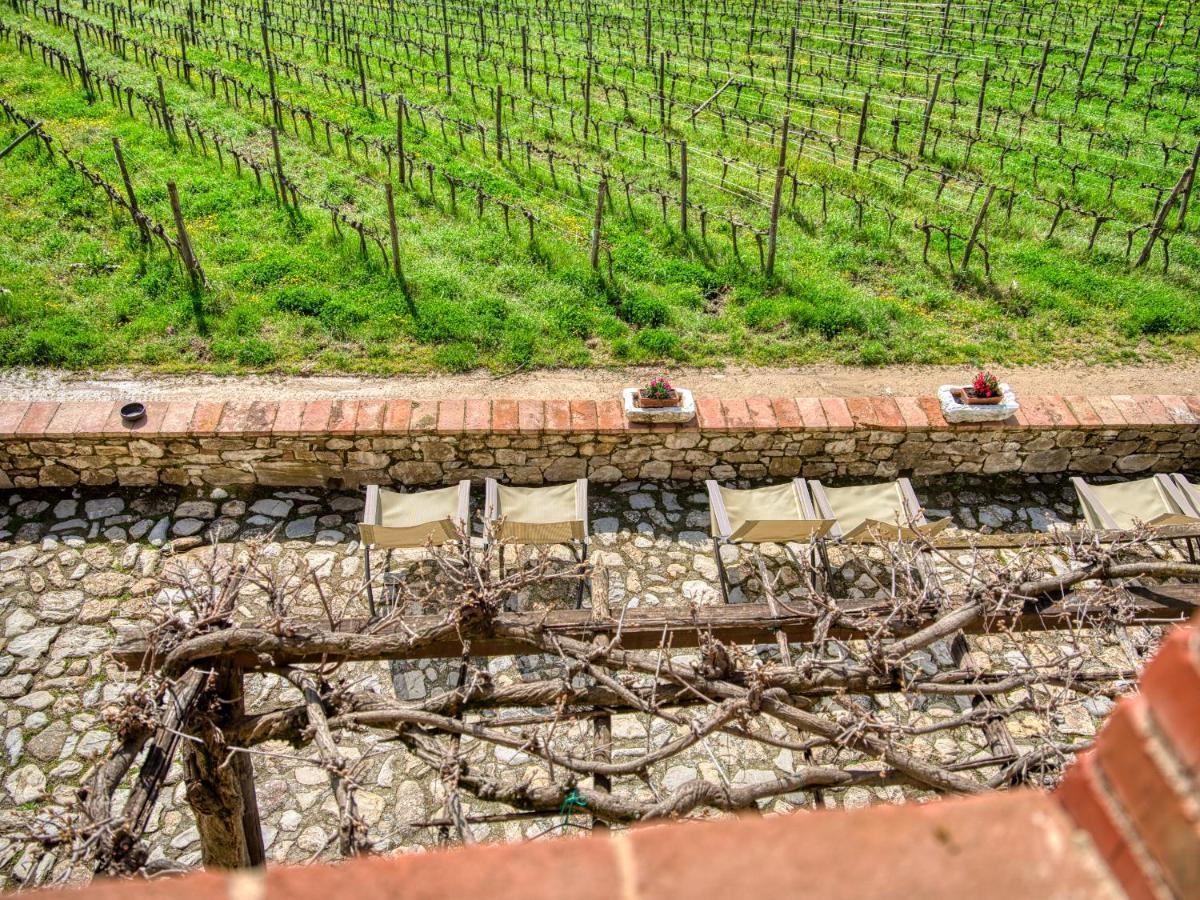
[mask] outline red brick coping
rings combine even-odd
[[[1196,791],[1200,778],[1200,626],[1176,628],[1143,673],[1140,695],[1123,699],[1089,751],[1079,758],[1056,793],[1022,790],[920,804],[676,824],[637,828],[605,837],[489,846],[357,860],[340,866],[271,866],[265,871],[232,873],[208,872],[148,882],[98,881],[85,891],[40,892],[44,900],[384,900],[388,898],[523,900],[674,900],[726,900],[731,897],[819,897],[829,900],[894,897],[954,900],[1144,898],[1200,897],[1200,818]]]
[[[1004,422],[967,425],[947,425],[935,397],[779,398],[755,397],[732,399],[697,398],[697,420],[684,425],[643,425],[626,423],[619,400],[392,400],[232,401],[222,402],[148,401],[146,418],[130,426],[121,420],[119,402],[0,402],[0,439],[222,436],[373,436],[415,433],[466,434],[574,433],[607,434],[646,431],[756,432],[890,430],[894,431],[1040,429],[1116,429],[1200,424],[1200,395],[1165,395],[1063,396],[1022,396],[1020,412]]]

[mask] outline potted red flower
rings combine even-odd
[[[954,390],[954,396],[958,402],[969,405],[997,405],[1004,401],[997,376],[988,371],[981,371],[976,375],[972,384]]]
[[[679,394],[671,385],[664,376],[659,376],[649,382],[647,386],[639,389],[635,397],[635,403],[640,408],[660,408],[676,406],[680,404]]]

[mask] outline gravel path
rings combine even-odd
[[[638,368],[536,371],[497,378],[483,371],[464,374],[410,375],[385,378],[361,376],[181,375],[145,374],[122,370],[94,373],[36,370],[0,370],[0,397],[11,400],[42,400],[195,399],[211,400],[400,397],[418,399],[446,397],[556,399],[607,399],[617,396],[621,388],[659,375],[657,370]],[[971,374],[968,366],[909,366],[876,368],[820,365],[786,369],[733,366],[722,369],[670,369],[669,378],[708,397],[775,396],[865,396],[890,393],[912,396],[933,393],[940,384],[960,382]],[[1019,392],[1033,395],[1083,393],[1124,394],[1188,394],[1200,380],[1200,362],[1103,367],[1073,364],[1003,368],[994,370]]]

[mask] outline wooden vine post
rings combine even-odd
[[[924,156],[930,122],[933,110],[935,106],[939,91],[941,82],[941,74],[939,71],[935,77],[932,91],[926,105],[924,113],[917,154],[918,158]]]
[[[1190,198],[1195,184],[1197,172],[1200,171],[1200,140],[1198,140],[1193,155],[1190,168],[1190,173],[1180,201],[1180,210],[1176,226],[1177,231],[1184,229]]]
[[[870,92],[869,90],[864,94],[853,155],[852,170],[857,171],[859,161],[866,130],[868,118],[870,99]]]
[[[177,231],[180,253],[187,271],[192,283],[193,291],[197,293],[203,288],[205,280],[203,272],[194,254],[193,250],[183,217],[176,186],[174,181],[168,181],[167,186],[170,203]]]
[[[114,136],[111,140],[115,156],[122,178],[130,206],[132,217],[138,228],[142,243],[150,244],[150,236],[143,218],[140,213],[138,203],[134,189],[123,155],[118,138]]]
[[[401,187],[406,183],[406,163],[404,143],[405,100],[402,93],[397,97],[397,113],[396,136],[399,180]]]
[[[983,202],[975,219],[964,250],[961,264],[961,268],[966,270],[980,231],[984,223],[995,189],[995,185],[989,185]]]
[[[688,230],[688,218],[687,214],[688,202],[688,146],[687,141],[682,141],[680,149],[680,225],[681,233],[686,234]]]
[[[415,316],[416,312],[412,302],[402,268],[399,251],[399,241],[393,189],[389,182],[385,182],[385,193],[389,224],[392,263],[394,276],[401,287],[402,293],[409,302],[410,312]]]
[[[1181,175],[1169,194],[1160,207],[1154,221],[1151,226],[1149,235],[1134,265],[1134,269],[1144,265],[1148,261],[1156,242],[1162,233],[1167,217],[1176,202],[1190,185],[1195,173],[1197,161],[1200,161],[1200,151],[1193,158],[1193,162]]]
[[[74,30],[74,40],[78,57],[78,64],[81,78],[85,91],[85,97],[88,104],[90,105],[94,103],[94,98],[91,84],[90,73],[85,60],[78,26]]]
[[[598,269],[600,240],[604,204],[607,185],[607,180],[603,178],[599,183],[591,236],[590,255],[590,264],[593,269]]]
[[[495,132],[496,154],[498,162],[503,160],[503,147],[504,143],[503,126],[503,84],[497,83],[495,94]]]
[[[287,199],[286,177],[285,177],[277,130],[273,127],[269,129],[271,137],[272,150],[276,169],[276,176],[278,192],[278,198],[281,204],[290,209]]]
[[[773,192],[768,233],[768,245],[766,263],[766,273],[768,278],[773,277],[776,254],[778,223],[781,202],[783,182],[786,172],[786,165],[788,142],[790,127],[790,117],[785,113],[782,124],[779,162],[777,167]]]

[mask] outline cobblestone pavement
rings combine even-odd
[[[142,621],[153,604],[167,602],[157,580],[169,558],[185,560],[213,551],[203,545],[212,532],[232,545],[267,538],[269,555],[288,565],[302,559],[320,575],[331,597],[350,597],[361,584],[361,555],[354,524],[362,506],[361,495],[294,490],[230,495],[224,492],[154,492],[31,492],[0,494],[0,687],[0,808],[53,809],[69,801],[87,769],[105,753],[111,739],[101,713],[129,683],[106,657],[118,627]],[[612,607],[721,602],[708,533],[708,504],[702,488],[692,484],[626,483],[591,491],[592,562],[608,569]],[[443,816],[441,784],[396,744],[355,734],[343,744],[347,756],[361,760],[359,805],[379,850],[409,850],[436,845],[439,829],[419,824]],[[258,796],[270,860],[299,861],[330,854],[336,834],[335,805],[314,752],[279,746],[279,755],[254,757]],[[919,483],[916,490],[931,516],[950,515],[958,527],[988,531],[1041,531],[1076,518],[1074,493],[1063,479],[1006,478],[998,484],[982,479]],[[621,784],[647,798],[700,775],[738,785],[767,779],[805,762],[799,754],[716,735],[651,773],[650,783]],[[153,855],[196,865],[200,850],[177,764],[149,828]],[[347,665],[344,677],[408,699],[455,684],[457,664],[414,662]],[[1064,711],[1052,736],[1038,716],[1018,717],[1010,727],[1021,748],[1045,739],[1074,740],[1091,735],[1110,705],[1104,700],[1088,700]],[[64,860],[0,840],[0,888],[44,881],[67,866]],[[615,759],[628,758],[670,740],[675,732],[666,722],[622,714],[614,718]],[[975,638],[971,648],[995,664],[1014,664],[1043,655],[1064,636],[1023,639]],[[1118,636],[1082,638],[1091,653],[1120,668],[1138,662],[1155,635],[1138,627]],[[862,699],[911,723],[956,714],[966,700],[913,700],[893,695]],[[558,818],[471,825],[474,839],[511,839],[567,830],[587,819],[577,812],[565,829]],[[862,806],[875,796],[897,802],[924,796],[911,788],[825,790],[818,801],[827,806]],[[745,552],[727,548],[733,602],[759,597],[762,588]],[[479,663],[496,679],[527,678],[554,668],[554,660],[505,657]],[[273,676],[249,676],[246,695],[252,709],[294,700],[294,692]],[[927,749],[936,756],[988,751],[980,733],[952,732],[931,737]],[[531,761],[522,753],[466,741],[462,743],[473,765],[520,766]],[[860,597],[876,590],[869,567],[834,555],[846,594]],[[807,792],[764,803],[764,811],[811,807],[817,800]],[[763,550],[785,589],[800,582],[778,551]],[[949,651],[939,643],[920,661],[929,671],[951,664]],[[561,740],[587,742],[589,724],[566,727]],[[499,811],[482,803],[467,802],[467,814]],[[411,573],[419,563],[397,558],[392,566]],[[241,614],[255,614],[253,598]],[[317,613],[315,596],[303,599]]]

